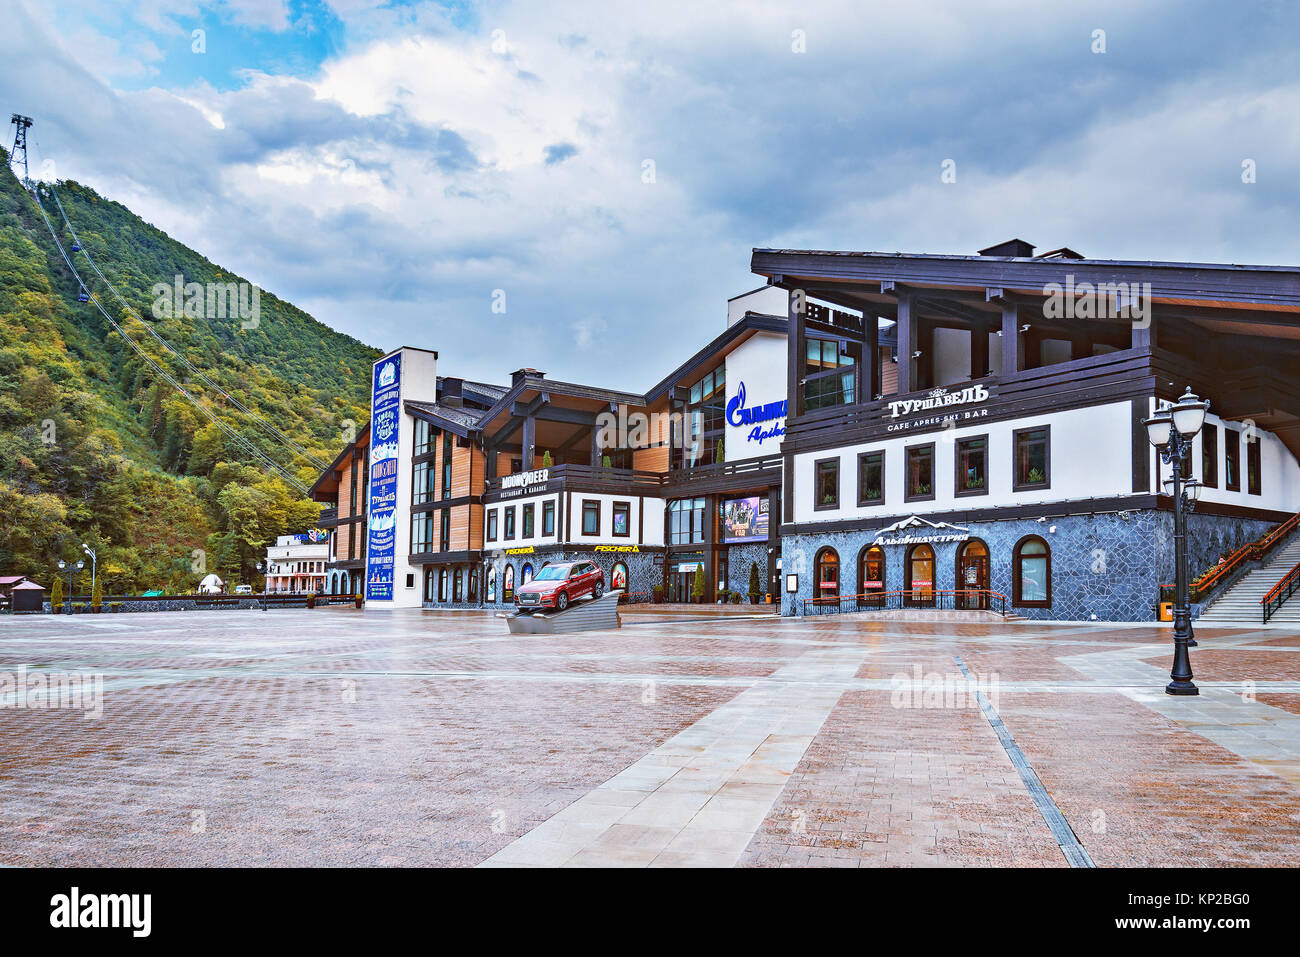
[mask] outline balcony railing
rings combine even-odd
[[[566,464],[548,467],[547,482],[595,489],[604,486],[611,486],[628,493],[656,495],[667,489],[747,476],[760,477],[760,473],[781,468],[781,455],[774,454],[762,457],[675,470],[665,472],[572,464]],[[488,480],[486,489],[488,493],[502,491],[502,478]]]

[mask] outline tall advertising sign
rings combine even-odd
[[[399,456],[401,353],[396,353],[377,364],[373,369],[368,526],[366,600],[394,600],[397,492]]]

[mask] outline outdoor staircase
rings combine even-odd
[[[1300,560],[1300,535],[1268,557],[1267,562],[1258,569],[1249,572],[1210,605],[1208,609],[1196,620],[1196,624],[1211,626],[1231,626],[1256,625],[1262,622],[1261,600]],[[1288,624],[1300,626],[1300,596],[1296,596],[1286,603],[1270,617],[1269,624]]]

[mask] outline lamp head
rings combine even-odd
[[[1202,401],[1188,387],[1184,394],[1174,406],[1169,410],[1175,427],[1182,436],[1189,438],[1197,434],[1202,428],[1209,405],[1208,401]]]
[[[57,567],[61,570],[63,570],[67,567],[67,563],[61,559],[57,563]]]
[[[1147,435],[1150,443],[1157,449],[1167,446],[1172,435],[1173,422],[1171,415],[1166,412],[1160,412],[1155,415],[1141,421],[1147,430]]]

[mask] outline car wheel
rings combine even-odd
[[[593,592],[593,600],[597,600],[601,599],[604,593],[604,588],[603,583],[598,582],[595,586]]]
[[[567,592],[560,591],[556,597],[556,611],[563,611],[568,607],[569,600]]]

